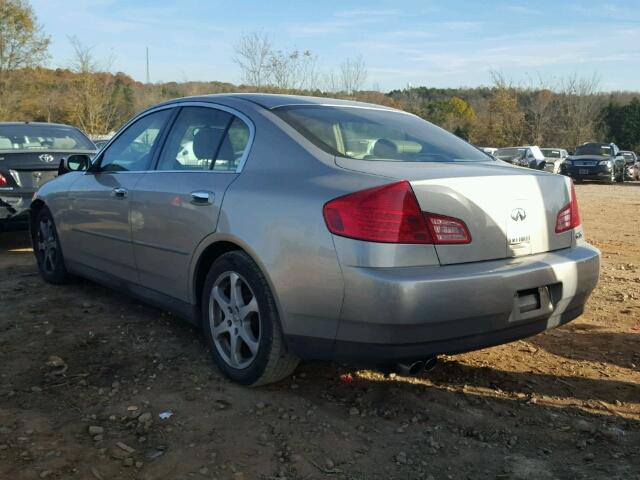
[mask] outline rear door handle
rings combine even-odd
[[[124,188],[120,187],[118,187],[112,189],[112,196],[116,198],[126,198],[128,194],[128,190]]]
[[[210,205],[213,200],[214,194],[210,192],[201,190],[191,192],[191,203],[195,205]]]

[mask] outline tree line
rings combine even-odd
[[[498,73],[494,73],[492,86],[472,88],[449,88],[409,87],[384,93],[375,88],[367,88],[367,69],[362,56],[345,59],[336,71],[322,72],[317,55],[309,50],[277,48],[269,35],[262,32],[243,33],[234,47],[234,61],[240,70],[242,81],[240,85],[223,82],[169,82],[144,84],[121,72],[111,73],[111,59],[98,59],[91,48],[74,37],[68,38],[75,54],[68,68],[47,69],[49,39],[38,23],[35,13],[27,0],[1,0],[0,5],[0,120],[57,122],[77,125],[91,135],[105,134],[115,131],[136,112],[162,101],[178,97],[202,94],[257,91],[347,98],[404,109],[434,123],[477,145],[497,147],[521,145],[551,146],[571,149],[585,141],[614,141],[622,148],[640,151],[640,94],[632,92],[601,92],[598,77],[584,78],[573,76],[550,83],[540,79],[527,85],[511,83]]]

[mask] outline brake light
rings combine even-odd
[[[424,213],[432,239],[434,244],[467,244],[471,242],[471,236],[464,222],[454,218],[428,213]]]
[[[578,227],[581,223],[575,189],[573,182],[571,182],[570,203],[560,210],[557,216],[555,231],[557,233],[561,233]]]
[[[395,183],[360,191],[337,198],[326,203],[323,210],[324,219],[330,232],[337,235],[360,240],[387,243],[430,244],[469,243],[471,238],[464,222],[453,218],[422,212],[409,182],[402,181]]]
[[[0,187],[4,187],[9,184],[8,183],[7,179],[1,174],[0,175]]]

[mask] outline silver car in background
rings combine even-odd
[[[569,155],[567,150],[559,148],[542,148],[541,151],[545,158],[546,163],[544,169],[549,172],[559,174],[561,169],[561,165]]]
[[[289,376],[301,359],[412,363],[441,354],[467,351],[523,338],[563,324],[579,316],[599,277],[600,252],[584,240],[575,192],[569,178],[500,163],[451,134],[411,114],[380,106],[333,99],[260,94],[228,94],[177,99],[144,111],[131,120],[93,159],[79,155],[68,157],[60,168],[69,172],[46,184],[37,194],[31,206],[32,238],[40,272],[49,283],[64,283],[74,274],[111,286],[178,313],[202,327],[216,363],[227,376],[245,385],[261,385]]]

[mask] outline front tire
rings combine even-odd
[[[245,252],[233,251],[223,255],[214,262],[210,269],[204,285],[201,305],[203,330],[215,362],[222,372],[233,381],[247,386],[257,386],[276,382],[290,375],[298,365],[299,359],[286,349],[274,297],[264,276],[253,260]]]
[[[67,272],[53,217],[49,209],[45,206],[40,209],[37,214],[35,220],[31,225],[31,233],[33,248],[37,261],[38,270],[45,281],[54,284],[66,284],[72,279],[71,275]]]

